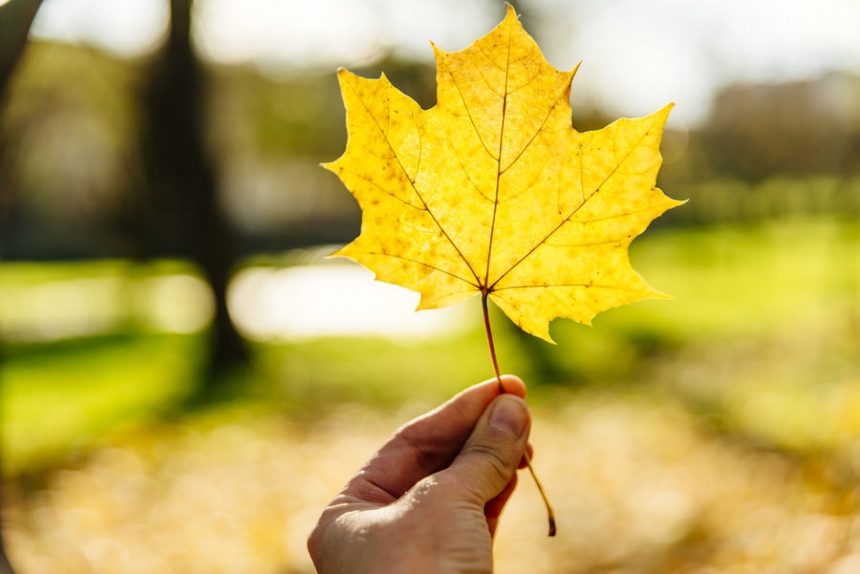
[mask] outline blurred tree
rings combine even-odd
[[[0,109],[3,105],[5,100],[5,89],[24,48],[31,24],[41,3],[41,0],[11,0],[4,4],[0,5]],[[5,229],[5,223],[11,203],[11,199],[5,192],[0,198],[0,230]],[[0,150],[3,145],[3,137],[0,133]],[[4,238],[0,235],[0,248],[2,248]],[[5,186],[0,186],[0,190],[5,189]]]
[[[726,88],[717,95],[712,112],[701,136],[716,172],[749,181],[759,181],[774,175],[801,176],[819,174],[845,174],[856,168],[857,141],[860,130],[860,108],[857,103],[860,96],[860,80],[846,74],[832,73],[816,79],[779,84],[736,85]]]
[[[13,198],[5,221],[3,255],[10,260],[39,260],[124,257],[130,253],[127,226],[116,226],[114,220],[124,209],[134,189],[135,179],[128,174],[140,174],[138,142],[140,66],[120,61],[91,48],[49,42],[31,41],[6,89],[6,103],[0,115],[3,147],[0,151],[0,192]]]
[[[3,104],[5,88],[16,64],[25,46],[30,27],[42,0],[12,0],[0,6],[0,108]],[[13,570],[5,553],[5,544],[2,536],[0,536],[0,574],[11,574]],[[2,229],[10,199],[6,197],[0,197],[0,229]]]
[[[18,60],[26,42],[29,29],[41,3],[41,0],[10,0],[4,4],[0,4],[0,95],[2,94],[14,67]]]
[[[213,163],[205,142],[204,70],[192,47],[190,37],[193,0],[170,0],[171,22],[167,40],[154,62],[142,98],[143,115],[141,128],[143,168],[141,196],[143,204],[137,212],[134,223],[138,226],[141,255],[147,257],[172,256],[187,257],[199,264],[213,288],[216,302],[216,313],[211,332],[211,354],[204,392],[210,391],[224,379],[220,375],[247,362],[247,350],[228,314],[226,298],[227,284],[238,253],[235,234],[219,207]]]

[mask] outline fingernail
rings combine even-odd
[[[518,437],[522,435],[525,429],[527,420],[527,412],[525,404],[523,400],[512,395],[501,395],[496,400],[493,406],[489,421],[489,426],[499,429],[512,435]]]

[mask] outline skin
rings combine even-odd
[[[308,541],[309,551],[319,574],[375,573],[446,574],[480,574],[493,572],[492,543],[500,515],[516,484],[516,470],[523,467],[532,417],[525,402],[525,387],[521,379],[506,375],[502,380],[506,394],[500,394],[496,379],[476,385],[462,392],[438,408],[408,423],[398,430],[347,484],[323,512]]]

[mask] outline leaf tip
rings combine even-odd
[[[534,335],[548,343],[557,346],[557,342],[553,340],[551,336],[550,336],[548,332],[546,335],[532,334]]]
[[[661,125],[665,125],[666,122],[670,113],[675,106],[675,102],[670,102],[657,111],[653,113],[651,117],[658,118]]]
[[[527,333],[543,340],[553,345],[557,345],[557,343],[551,336],[549,330],[549,322],[539,325],[525,325],[518,321],[514,321],[518,327]]]
[[[318,165],[322,168],[339,176],[340,170],[338,164],[340,163],[342,158],[332,161],[326,162],[322,162]]]
[[[436,43],[431,40],[430,42],[434,55],[435,60],[439,63],[441,61],[451,53],[440,48]]]
[[[342,254],[344,248],[339,248],[334,251],[326,255],[325,256],[326,259],[338,257],[344,257],[346,256]]]
[[[647,294],[643,299],[662,300],[675,300],[674,296],[656,289],[648,285],[649,290]]]

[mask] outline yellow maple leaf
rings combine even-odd
[[[478,294],[491,299],[523,330],[550,341],[549,321],[562,316],[588,325],[596,314],[611,307],[664,295],[649,286],[628,262],[628,246],[659,214],[681,203],[665,196],[654,184],[662,160],[659,149],[664,124],[672,105],[641,119],[621,119],[600,130],[581,134],[571,127],[570,86],[576,70],[562,72],[552,68],[509,6],[506,18],[495,29],[462,52],[447,53],[434,46],[437,64],[438,104],[425,111],[382,76],[378,80],[366,79],[340,69],[339,78],[347,112],[348,142],[345,154],[325,167],[337,174],[359,203],[363,213],[360,237],[333,255],[348,256],[374,271],[378,280],[400,285],[421,293],[419,309],[439,308]]]

